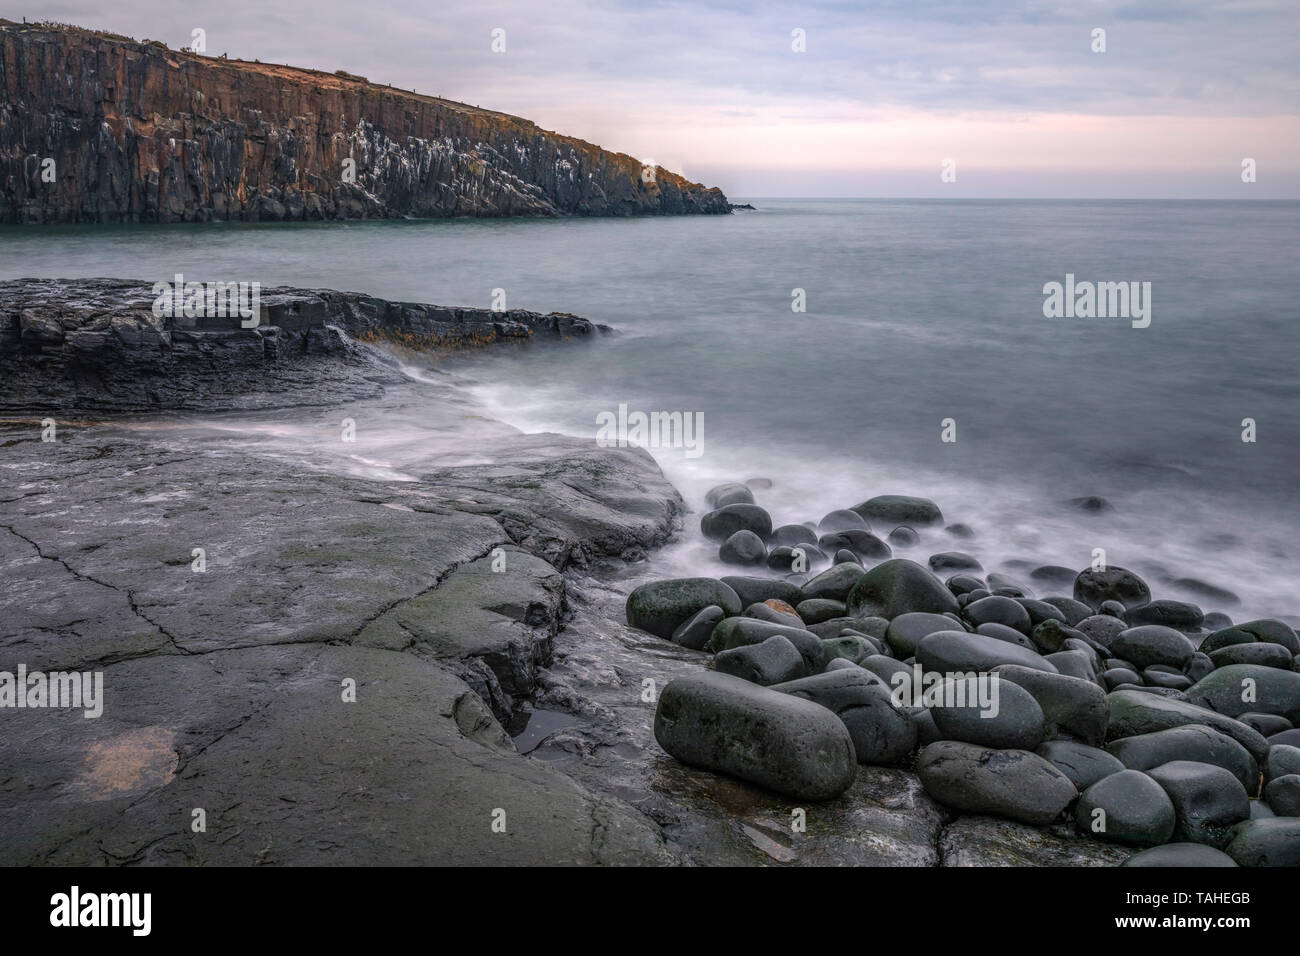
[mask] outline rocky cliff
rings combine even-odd
[[[358,76],[203,56],[144,41],[62,26],[18,24],[0,18],[0,223],[93,223],[477,216],[693,214],[730,212],[725,195],[659,168],[646,172],[638,159],[544,130],[524,119],[376,84]]]

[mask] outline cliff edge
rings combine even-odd
[[[205,56],[152,42],[54,24],[20,24],[0,18],[0,223],[251,221],[580,215],[601,216],[729,213],[726,195],[659,168],[647,171],[636,158],[544,130],[525,119],[377,84],[353,75]]]

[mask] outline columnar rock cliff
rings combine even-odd
[[[0,223],[154,222],[475,216],[688,214],[730,212],[725,195],[659,168],[648,174],[637,159],[538,128],[524,119],[371,83],[362,77],[205,56],[92,31],[0,21]]]

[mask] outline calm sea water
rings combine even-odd
[[[1300,462],[1300,264],[1300,204],[1279,202],[855,201],[757,200],[758,210],[725,217],[536,221],[465,221],[0,230],[0,276],[186,276],[356,290],[391,298],[488,307],[502,288],[508,307],[569,311],[616,326],[622,334],[587,347],[498,351],[456,360],[451,381],[494,416],[524,429],[595,436],[597,413],[618,409],[699,413],[704,421],[702,456],[667,447],[651,451],[696,508],[712,482],[763,476],[776,483],[760,497],[779,523],[809,520],[878,493],[918,493],[938,500],[948,519],[972,524],[978,537],[962,543],[933,532],[911,558],[950,548],[971,551],[990,571],[1016,561],[1084,566],[1101,546],[1110,561],[1145,573],[1160,596],[1181,596],[1161,582],[1188,575],[1231,587],[1244,599],[1233,615],[1300,613],[1297,466]],[[1069,273],[1079,280],[1151,282],[1151,325],[1141,330],[1120,319],[1047,319],[1042,286]],[[710,551],[690,537],[654,559],[661,570],[716,570]],[[1060,502],[1093,493],[1112,500],[1113,512],[1082,516]],[[445,428],[434,405],[411,419],[399,444],[418,444],[420,428]],[[807,312],[791,311],[793,289],[805,289]],[[956,442],[941,442],[942,420],[955,420]],[[1241,441],[1245,418],[1256,421],[1258,441]]]

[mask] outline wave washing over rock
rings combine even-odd
[[[545,130],[522,118],[389,87],[349,74],[204,56],[110,33],[0,21],[0,223],[258,221],[471,216],[718,214],[732,209],[721,190],[696,184],[661,168],[646,176],[638,159]],[[54,181],[45,182],[46,160],[53,160]]]
[[[1300,639],[1289,624],[1273,619],[1239,622],[1187,602],[1156,598],[1141,577],[1120,567],[1036,567],[1027,578],[1046,593],[1040,600],[1026,583],[985,572],[978,561],[961,551],[938,551],[924,565],[891,556],[894,545],[970,536],[964,524],[946,525],[938,505],[926,499],[884,494],[804,523],[777,526],[755,499],[771,482],[759,480],[712,488],[699,528],[737,574],[643,582],[626,600],[628,624],[701,654],[705,666],[666,685],[658,702],[653,733],[663,749],[682,763],[755,784],[799,802],[855,801],[858,782],[879,767],[897,768],[950,818],[938,842],[943,862],[988,862],[992,844],[1005,862],[1041,862],[1030,832],[1045,827],[1058,839],[1095,840],[1096,853],[1075,843],[1073,862],[1120,862],[1129,866],[1300,866]],[[960,836],[972,826],[988,835],[1004,830],[973,854]]]

